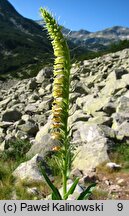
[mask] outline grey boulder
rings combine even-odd
[[[2,121],[10,122],[14,122],[20,120],[22,115],[22,113],[16,109],[8,109],[10,110],[6,110],[3,114],[2,117]]]
[[[46,172],[49,176],[50,178],[51,176],[51,172],[47,166],[46,165],[44,161],[43,163],[43,158],[41,158],[37,153],[31,160],[21,163],[15,170],[13,173],[13,176],[17,178],[18,181],[24,181],[24,180],[28,183],[37,182],[41,182],[45,181],[45,180],[40,171],[39,166],[39,162],[41,163]]]

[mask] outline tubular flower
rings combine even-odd
[[[61,31],[61,28],[51,14],[45,9],[41,8],[40,10],[46,26],[49,35],[52,41],[51,41],[53,48],[55,57],[54,66],[54,72],[53,93],[53,98],[54,98],[52,106],[52,115],[53,115],[51,127],[51,134],[53,139],[56,139],[61,140],[67,137],[67,122],[68,118],[69,102],[69,86],[70,66],[70,59],[69,50],[67,44]]]

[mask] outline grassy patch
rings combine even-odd
[[[12,175],[13,171],[23,162],[24,162],[30,159],[25,156],[27,151],[29,150],[31,145],[28,141],[18,139],[13,141],[6,144],[6,148],[5,151],[0,154],[0,200],[15,199],[22,200],[26,200],[43,199],[48,195],[49,195],[51,191],[50,190],[46,183],[42,182],[34,182],[28,183],[25,181],[17,182],[15,178]],[[52,169],[54,178],[54,183],[57,187],[61,188],[61,177],[59,174],[59,170],[53,157],[47,157],[46,160],[48,164],[48,166]],[[36,188],[38,192],[33,194],[28,191],[29,188]]]
[[[113,161],[114,162],[122,165],[122,170],[125,169],[123,170],[129,171],[129,144],[125,143],[120,143],[116,144],[112,150],[112,151],[109,156],[110,156],[111,161]]]
[[[1,159],[0,166],[0,200],[9,199],[11,198],[11,194],[13,190],[13,187],[12,186],[14,182],[14,178],[12,177],[12,173],[13,167],[11,161],[9,161],[9,163],[2,160]]]
[[[27,140],[16,139],[11,141],[7,143],[6,143],[5,147],[5,151],[0,154],[0,158],[2,158],[4,160],[10,159],[11,160],[18,161],[24,158],[25,156],[25,155],[30,148],[31,146],[30,142],[26,141]]]
[[[101,189],[94,189],[91,196],[90,197],[91,200],[107,200],[108,194],[108,192]]]
[[[9,159],[5,161],[6,160],[1,159],[0,170],[0,200],[12,199],[15,198],[18,200],[26,200],[43,199],[48,195],[51,193],[50,189],[46,183],[44,182],[35,182],[27,183],[26,181],[22,181],[18,182],[16,180],[12,175],[12,172],[17,168],[20,163],[25,161],[25,156],[24,159],[22,158],[21,157],[19,161],[11,160]],[[61,184],[61,179],[60,175],[54,177],[54,183],[59,189],[62,185]],[[30,188],[36,188],[37,193],[29,193],[28,189],[32,189]],[[57,172],[56,168],[54,172],[54,173]],[[27,161],[27,158],[26,159]]]
[[[16,189],[15,186],[15,179],[12,175],[13,171],[19,166],[19,164],[27,160],[27,159],[25,156],[25,154],[30,147],[30,143],[29,142],[17,139],[17,140],[7,143],[5,147],[6,148],[5,151],[0,153],[0,200],[8,199],[12,199],[12,196]],[[22,199],[22,196],[21,197]]]

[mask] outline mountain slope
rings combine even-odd
[[[42,26],[38,25],[35,21],[25,18],[19,14],[11,4],[6,0],[0,0],[0,57],[0,77],[5,77],[5,73],[6,74],[10,73],[12,77],[25,77],[25,78],[36,75],[38,71],[46,65],[53,63],[53,52],[51,44],[48,38],[46,30]],[[82,47],[78,47],[70,40],[68,43],[70,47],[71,53],[72,58],[75,58],[85,52],[85,49]]]
[[[28,67],[28,70],[24,71],[29,64],[30,69],[32,65],[33,63],[33,66],[38,64],[40,62],[43,66],[46,62],[49,62],[52,55],[52,48],[47,36],[46,32],[42,30],[42,27],[37,24],[33,21],[25,18],[21,16],[7,0],[0,0],[0,30],[1,28],[0,35],[0,73],[11,72],[18,70],[18,71],[22,71],[22,74],[26,72],[25,77],[30,70]]]
[[[129,39],[129,28],[120,26],[113,26],[115,27],[108,28],[104,30],[95,32],[94,33],[86,31],[86,30],[75,31],[71,31],[69,30],[68,38],[74,42],[75,44],[79,44],[85,47],[85,46],[89,49],[93,51],[94,50],[100,50],[103,48],[108,46],[112,43],[117,42],[121,40]],[[67,35],[67,34],[64,28],[64,34]],[[68,28],[67,31],[68,33]]]

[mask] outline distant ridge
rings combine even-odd
[[[95,51],[100,50],[112,43],[121,40],[129,39],[129,29],[128,27],[116,26],[112,26],[114,27],[107,28],[101,31],[93,32],[88,31],[83,29],[76,31],[71,31],[70,29],[63,27],[62,31],[67,38],[76,44],[87,48],[90,50]],[[41,20],[37,20],[39,21],[35,21],[40,25],[43,26],[43,21]]]

